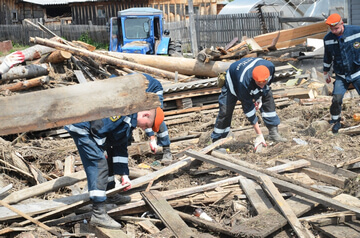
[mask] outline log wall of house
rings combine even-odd
[[[15,24],[21,23],[22,20],[26,18],[28,19],[37,18],[44,18],[44,8],[39,5],[38,5],[27,3],[21,2],[23,3],[18,3],[18,1],[14,0],[0,0],[0,24],[4,25]]]
[[[181,21],[186,19],[187,11],[187,0],[149,0],[148,2],[141,0],[133,0],[129,1],[114,1],[98,2],[74,3],[70,4],[72,11],[72,20],[73,24],[88,24],[90,20],[92,24],[99,25],[104,25],[110,19],[108,18],[117,16],[117,12],[126,9],[134,7],[152,7],[163,11],[165,20],[166,22]],[[217,6],[217,0],[194,0],[194,4],[195,12],[200,15],[216,15],[218,11]]]

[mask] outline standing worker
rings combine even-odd
[[[274,76],[275,66],[269,61],[259,58],[244,58],[231,64],[226,73],[226,78],[219,97],[219,113],[217,117],[214,130],[211,135],[211,137],[213,142],[227,136],[230,130],[233,111],[237,101],[240,100],[242,105],[243,110],[248,120],[253,126],[257,136],[254,142],[254,148],[256,152],[260,145],[267,146],[258,122],[258,118],[255,111],[260,110],[264,122],[269,131],[268,139],[278,142],[288,141],[278,133],[278,125],[280,124],[280,120],[275,110],[275,105],[272,92],[269,86]]]
[[[7,72],[15,65],[23,62],[25,58],[24,54],[20,51],[16,51],[6,56],[0,66],[0,81],[3,74]]]
[[[125,116],[116,116],[88,122],[83,122],[65,126],[65,128],[71,135],[76,145],[87,175],[89,195],[93,203],[91,220],[89,224],[114,229],[120,229],[121,225],[110,217],[107,213],[106,208],[106,193],[110,169],[114,174],[121,176],[121,181],[122,185],[130,185],[123,190],[131,189],[131,183],[129,178],[128,157],[127,145],[132,134],[132,130],[136,127],[140,127],[141,129],[152,128],[153,131],[158,132],[161,124],[164,119],[164,114],[161,108],[159,108],[140,112]],[[107,157],[111,158],[111,162],[109,167]]]
[[[145,129],[145,131],[148,137],[150,137],[150,144],[151,150],[155,153],[156,153],[158,146],[162,146],[163,150],[163,156],[161,162],[161,163],[166,164],[167,164],[171,163],[172,159],[172,155],[170,149],[170,140],[168,130],[166,125],[164,121],[163,121],[160,126],[159,130],[157,133],[157,139],[156,139],[154,131],[150,128]],[[163,88],[160,82],[154,78],[149,75],[144,73],[143,75],[146,77],[149,82],[148,89],[147,87],[146,92],[152,92],[157,94],[161,103],[161,108],[163,108]]]
[[[341,121],[341,113],[343,98],[345,93],[351,83],[360,95],[360,26],[347,25],[345,26],[340,15],[335,13],[330,15],[326,20],[326,24],[330,27],[330,31],[324,38],[324,63],[323,68],[324,78],[327,83],[331,83],[330,72],[331,65],[336,76],[334,83],[332,103],[330,107],[330,111],[331,117],[330,124],[332,124],[332,132],[337,133],[341,126],[340,119]]]

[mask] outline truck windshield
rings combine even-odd
[[[147,18],[127,18],[124,23],[125,29],[125,34],[126,38],[131,39],[145,39],[149,37],[149,25],[150,19],[146,17]],[[147,27],[143,27],[146,25],[147,25]]]

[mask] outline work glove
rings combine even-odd
[[[264,138],[263,134],[259,134],[259,136],[258,134],[254,142],[254,148],[255,152],[257,151],[260,145],[262,145],[266,147],[267,145]]]
[[[254,105],[256,110],[259,110],[261,108],[262,104],[262,97],[261,97],[255,101]]]
[[[4,60],[0,66],[0,73],[3,74],[7,72],[15,65],[24,61],[25,57],[23,53],[20,51],[16,51],[6,56]]]
[[[122,175],[121,178],[121,185],[129,184],[130,185],[126,187],[122,190],[124,191],[128,191],[127,190],[131,189],[131,182],[128,176],[129,175]]]
[[[327,83],[329,83],[327,84],[331,83],[331,81],[330,74],[328,73],[323,75],[324,79],[326,82]]]
[[[151,139],[150,142],[150,147],[153,153],[156,153],[157,152],[157,148],[158,148],[156,139],[154,138],[155,139]]]

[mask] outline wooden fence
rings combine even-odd
[[[242,36],[253,37],[264,33],[262,29],[261,23],[256,13],[251,13],[247,14],[225,15],[204,15],[195,17],[195,24],[199,49],[214,47],[223,47],[237,36],[240,42]],[[109,36],[108,27],[104,25],[67,25],[45,25],[54,33],[68,40],[78,40],[82,34],[86,34],[95,42],[103,44],[109,44]],[[14,43],[25,45],[29,45],[29,37],[36,37],[49,38],[51,36],[28,24],[22,25],[0,25],[0,41],[10,40]],[[165,23],[164,28],[170,30],[170,37],[176,40],[181,39],[184,52],[191,52],[191,44],[189,32],[190,32],[189,21],[185,21]],[[279,13],[265,13],[264,17],[266,28],[270,32],[281,30],[281,26],[279,22]]]

